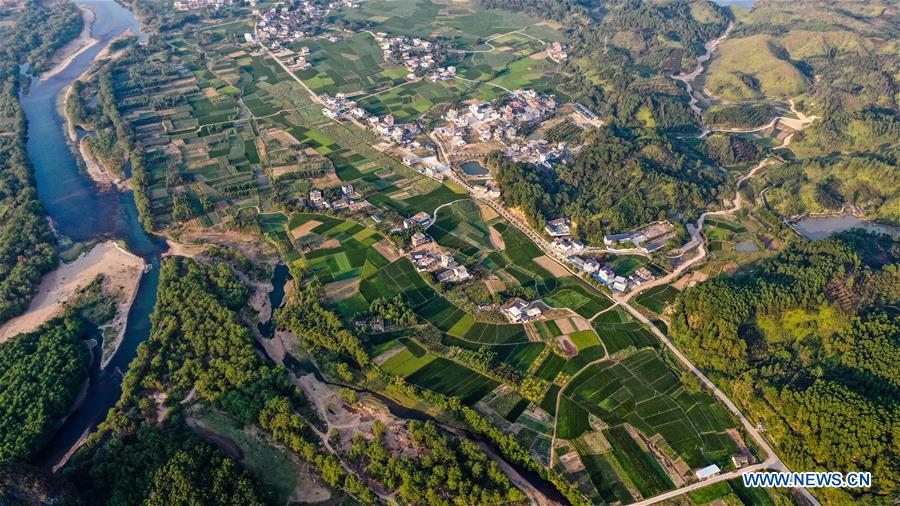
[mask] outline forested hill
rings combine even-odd
[[[776,256],[731,277],[713,279],[682,293],[677,300],[671,326],[674,342],[697,365],[709,373],[755,419],[764,423],[767,433],[788,465],[797,470],[849,470],[872,471],[874,483],[870,492],[886,498],[898,492],[900,463],[896,430],[900,407],[900,321],[896,310],[900,297],[900,241],[883,236],[878,238],[861,232],[816,242],[796,240]],[[861,491],[844,492],[831,489],[822,492],[829,502],[852,502]]]
[[[83,25],[81,14],[74,4],[63,2],[46,4],[29,0],[17,11],[13,9],[0,33],[0,323],[22,312],[27,306],[42,275],[55,265],[55,239],[39,202],[31,167],[25,150],[26,134],[26,121],[18,99],[19,88],[24,84],[19,74],[19,64],[27,63],[37,71],[45,69],[56,50],[78,35]]]
[[[696,160],[697,153],[683,152],[684,148],[651,131],[640,129],[634,130],[605,127],[591,132],[587,137],[584,149],[569,163],[549,169],[539,168],[494,155],[487,160],[503,190],[502,197],[506,205],[520,208],[533,227],[542,229],[546,221],[562,215],[569,216],[578,223],[577,232],[582,239],[595,243],[601,242],[604,234],[625,230],[660,219],[687,219],[711,203],[724,188],[725,179],[723,173]]]

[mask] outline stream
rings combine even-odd
[[[159,273],[159,256],[166,248],[164,242],[145,233],[139,220],[133,197],[130,192],[99,192],[93,181],[80,170],[67,136],[65,120],[60,114],[60,104],[66,88],[89,68],[97,55],[111,40],[129,28],[141,38],[140,27],[132,12],[112,0],[85,0],[80,2],[96,14],[91,29],[92,37],[100,41],[75,57],[61,72],[46,80],[34,77],[28,90],[19,94],[28,123],[27,152],[33,165],[39,197],[58,234],[66,241],[121,240],[127,245],[127,249],[145,259],[153,267],[142,277],[138,292],[129,313],[125,335],[121,344],[107,368],[101,370],[96,348],[89,378],[89,387],[82,403],[65,420],[35,460],[36,465],[53,468],[86,435],[95,429],[120,397],[122,377],[136,354],[137,346],[150,335],[149,317],[155,304]]]

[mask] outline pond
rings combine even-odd
[[[838,233],[853,229],[864,229],[871,232],[893,235],[900,235],[900,230],[896,227],[892,227],[861,220],[853,216],[846,215],[844,216],[820,217],[807,217],[802,219],[791,225],[799,234],[808,239],[814,240],[818,240],[826,238]]]
[[[469,161],[460,165],[460,169],[468,176],[484,176],[489,174],[489,171],[477,161]]]

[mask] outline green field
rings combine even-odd
[[[608,298],[585,286],[581,281],[571,282],[566,281],[565,286],[551,293],[545,300],[550,306],[559,308],[568,307],[584,318],[590,318],[599,312],[612,306],[613,302]]]
[[[735,425],[722,408],[703,395],[688,392],[681,384],[678,376],[665,365],[654,350],[641,350],[619,361],[607,361],[590,366],[570,382],[563,395],[587,411],[596,415],[612,426],[627,422],[648,437],[658,434],[692,467],[699,467],[714,462],[724,464],[730,455],[736,451],[736,446],[724,430]],[[578,437],[580,432],[573,430],[565,432],[570,437]]]
[[[631,346],[636,348],[655,347],[659,345],[657,338],[645,327],[640,322],[632,320],[623,310],[617,308],[602,315],[593,321],[593,326],[609,353],[613,354],[626,349]],[[615,320],[622,317],[624,321]]]
[[[678,290],[670,285],[662,285],[648,289],[635,297],[636,302],[657,314],[662,314],[665,309],[669,304],[673,303],[679,292]]]
[[[489,238],[489,229],[482,218],[480,208],[474,201],[464,200],[442,208],[438,213],[436,222],[428,229],[428,233],[440,244],[459,251],[468,256],[475,256],[481,251],[487,251],[494,250]]]

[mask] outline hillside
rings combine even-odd
[[[766,98],[784,98],[794,96],[804,92],[809,83],[807,78],[791,61],[784,47],[777,38],[763,34],[731,39],[720,44],[719,53],[710,66],[705,88],[713,95],[726,100],[752,100]]]
[[[898,409],[900,330],[893,306],[898,303],[898,273],[897,242],[860,233],[816,242],[796,241],[776,256],[732,277],[722,276],[683,292],[677,299],[671,327],[674,341],[698,366],[706,370],[755,419],[764,424],[778,451],[792,469],[819,470],[852,469],[873,472],[873,488],[863,491],[822,490],[823,505],[870,500],[883,501],[897,492],[900,457],[896,452],[896,435],[890,431]]]

